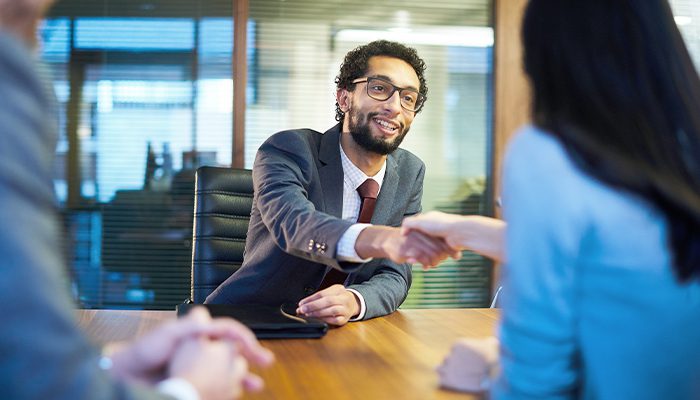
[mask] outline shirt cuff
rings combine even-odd
[[[337,260],[339,261],[359,263],[365,263],[373,259],[372,258],[362,259],[357,253],[355,249],[355,245],[360,232],[372,224],[357,223],[350,226],[342,235],[339,240],[337,248]]]
[[[359,321],[363,319],[366,313],[366,304],[364,298],[361,293],[356,290],[348,288],[345,289],[356,295],[359,300],[360,304],[360,311],[358,315],[356,317],[349,319],[350,322],[357,321]]]
[[[157,386],[157,390],[162,394],[168,395],[178,400],[200,400],[200,396],[194,386],[188,381],[182,378],[170,378],[160,382]]]

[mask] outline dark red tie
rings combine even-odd
[[[361,198],[361,203],[359,215],[357,221],[359,223],[370,223],[375,207],[379,189],[378,183],[372,179],[366,179],[357,189],[358,192]],[[334,284],[343,284],[347,278],[347,274],[332,267],[328,272],[319,286],[319,290],[322,290]]]
[[[372,179],[366,179],[357,189],[358,192],[361,198],[361,204],[360,211],[357,222],[360,223],[370,223],[375,207],[379,189],[378,183]]]

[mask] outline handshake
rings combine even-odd
[[[499,262],[504,261],[504,244],[505,223],[498,219],[475,215],[464,216],[432,211],[427,213],[406,218],[400,228],[381,226],[370,226],[361,232],[356,243],[357,254],[363,258],[377,257],[388,258],[397,263],[421,263],[425,270],[436,267],[438,263],[447,258],[460,259],[462,250],[469,250]]]

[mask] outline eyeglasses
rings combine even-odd
[[[404,109],[413,112],[419,112],[426,100],[426,96],[413,89],[397,87],[388,81],[384,79],[376,77],[368,77],[363,79],[354,81],[352,82],[353,84],[367,82],[366,88],[367,94],[370,98],[380,101],[384,101],[392,97],[395,92],[398,91],[401,105]]]

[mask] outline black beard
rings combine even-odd
[[[349,130],[354,141],[362,148],[367,151],[383,155],[388,155],[398,148],[406,135],[409,129],[406,129],[397,136],[394,141],[390,142],[373,137],[370,130],[369,123],[373,117],[379,115],[379,113],[372,113],[365,115],[362,121],[358,120],[363,116],[362,114],[356,115],[350,109],[348,113],[349,121]],[[403,129],[401,127],[397,129]],[[357,117],[357,119],[352,117]]]

